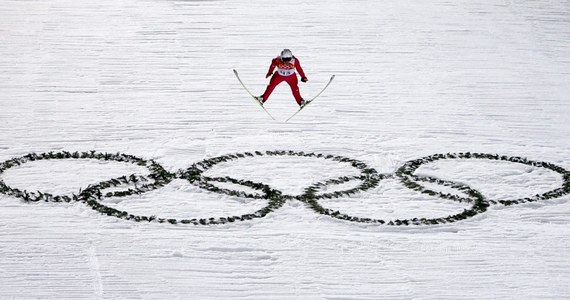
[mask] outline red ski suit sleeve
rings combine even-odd
[[[295,67],[301,77],[301,78],[305,78],[306,77],[304,72],[300,64],[300,62],[296,57],[295,59]]]
[[[266,75],[266,78],[272,75],[274,69],[277,65],[276,60],[279,58],[274,58],[272,61],[268,71]]]

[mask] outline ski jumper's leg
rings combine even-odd
[[[301,97],[298,85],[298,80],[296,74],[292,74],[294,75],[286,76],[285,79],[286,81],[289,85],[291,89],[293,95],[297,103],[297,104],[301,105],[301,103],[302,97]]]
[[[277,85],[281,83],[284,79],[285,81],[285,77],[280,75],[277,73],[275,73],[272,77],[265,91],[262,96],[264,100],[264,102],[268,100],[269,97]]]

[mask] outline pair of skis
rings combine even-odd
[[[306,100],[305,104],[298,109],[295,113],[288,118],[285,122],[289,121],[292,118],[311,103],[318,97],[322,94],[331,83],[335,76],[336,75],[332,75],[330,79],[323,89],[315,96],[312,98],[308,100]],[[239,76],[237,70],[234,69],[233,71],[238,80],[246,91],[262,108],[274,121],[275,119],[267,110],[263,105],[263,104],[258,101],[257,97],[252,94],[242,81]]]

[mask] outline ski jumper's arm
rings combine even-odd
[[[270,77],[273,73],[273,71],[277,65],[277,61],[275,61],[279,58],[274,58],[272,61],[268,71],[266,75],[266,78]]]
[[[299,59],[295,58],[295,67],[301,77],[301,78],[305,78],[306,80],[306,76],[301,66]]]

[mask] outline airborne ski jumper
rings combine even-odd
[[[299,91],[298,82],[296,71],[301,75],[301,82],[307,82],[308,80],[302,68],[298,59],[294,57],[289,49],[284,49],[278,57],[274,58],[267,73],[266,78],[272,77],[263,95],[259,96],[254,96],[241,79],[236,69],[233,69],[234,74],[247,93],[248,93],[274,121],[275,119],[264,106],[265,103],[277,85],[284,81],[288,83],[295,99],[300,108],[284,122],[287,122],[323,93],[331,83],[335,77],[335,75],[331,76],[328,82],[320,92],[313,97],[306,100],[302,98]],[[273,73],[275,68],[277,68],[277,72]]]
[[[284,49],[279,56],[273,59],[265,78],[272,76],[268,85],[264,93],[260,96],[255,98],[262,104],[265,103],[269,98],[275,87],[284,81],[287,82],[298,105],[302,108],[306,104],[305,100],[301,97],[298,85],[298,79],[295,71],[297,71],[301,77],[301,82],[307,82],[308,80],[302,68],[299,60],[293,56],[291,51],[288,49]],[[274,74],[273,72],[276,67],[277,70]]]

